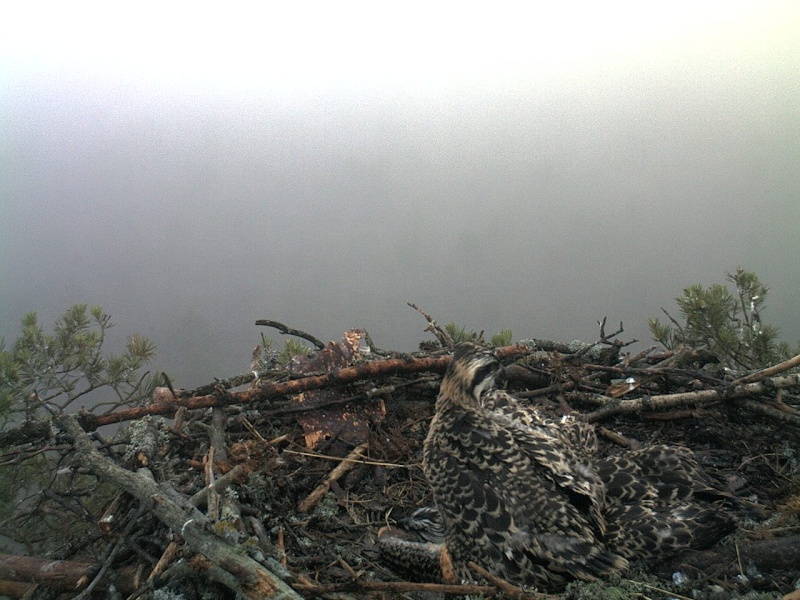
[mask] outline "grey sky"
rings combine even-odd
[[[178,385],[195,385],[245,369],[259,334],[253,321],[268,317],[331,339],[353,325],[367,328],[380,347],[410,349],[424,336],[424,321],[404,304],[412,300],[440,319],[491,332],[510,326],[516,337],[593,340],[600,317],[625,321],[626,335],[648,341],[647,323],[690,283],[716,283],[741,264],[772,286],[765,320],[779,326],[788,341],[800,339],[800,101],[800,10],[794,2],[742,2],[641,9],[640,3],[620,3],[601,13],[576,5],[565,12],[515,14],[510,4],[468,13],[403,4],[394,12],[375,13],[370,3],[327,14],[317,4],[250,15],[243,6],[215,15],[187,6],[185,12],[108,15],[89,23],[79,11],[61,14],[21,13],[0,49],[3,238],[0,335],[14,339],[23,312],[36,309],[48,323],[73,302],[99,303],[115,318],[120,338],[137,331],[154,339],[161,350],[158,364],[176,375]]]

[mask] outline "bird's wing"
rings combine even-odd
[[[482,398],[482,406],[487,410],[506,417],[519,424],[532,428],[548,430],[555,437],[561,437],[567,445],[571,445],[576,451],[587,456],[594,456],[599,448],[594,426],[588,423],[582,422],[569,415],[556,419],[549,418],[541,414],[536,408],[525,404],[517,398],[503,390],[495,389],[485,394]]]
[[[443,418],[446,423],[436,434],[426,453],[427,468],[445,521],[449,522],[448,535],[456,558],[477,559],[495,567],[496,571],[517,581],[527,573],[546,578],[557,572],[588,579],[626,566],[625,559],[607,551],[598,539],[606,527],[599,510],[602,504],[602,486],[589,467],[578,463],[572,464],[567,450],[558,447],[560,443],[546,434],[494,415],[488,417],[471,411]],[[480,555],[459,556],[459,548],[463,545]]]
[[[732,530],[736,524],[728,512],[713,506],[705,506],[696,500],[708,501],[721,500],[727,495],[711,486],[712,482],[699,466],[690,450],[681,447],[653,446],[619,455],[606,457],[597,461],[596,468],[606,487],[607,500],[608,536],[611,543],[628,557],[647,558],[672,554],[689,548],[700,549],[707,547]]]
[[[509,429],[520,452],[529,458],[537,467],[538,472],[555,483],[561,496],[580,513],[585,515],[597,535],[601,537],[605,534],[606,524],[603,512],[605,501],[605,490],[602,482],[584,453],[556,430],[551,428],[519,427],[512,424]]]

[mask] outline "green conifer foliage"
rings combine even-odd
[[[672,325],[664,324],[657,319],[648,320],[654,339],[669,349],[674,349],[681,345],[691,348],[706,349],[715,354],[726,366],[737,369],[759,369],[788,358],[791,353],[788,344],[780,342],[777,328],[763,323],[761,317],[769,288],[760,282],[756,274],[738,267],[735,273],[726,273],[728,281],[735,285],[735,294],[724,284],[714,284],[707,288],[697,284],[685,288],[683,296],[676,299],[683,321],[683,325],[671,317]]]
[[[47,420],[50,415],[80,409],[101,413],[147,401],[161,375],[141,372],[155,355],[153,343],[137,334],[129,338],[122,353],[117,355],[106,353],[103,347],[112,322],[99,306],[75,304],[56,320],[50,333],[44,330],[35,312],[29,313],[22,318],[22,333],[8,351],[0,341],[0,432],[14,431],[24,436],[25,432],[50,432],[52,447],[58,445],[57,432],[51,428]],[[106,489],[93,476],[62,467],[60,453],[36,447],[27,450],[24,440],[4,438],[9,447],[0,447],[0,534],[27,546],[28,550],[48,550],[54,544],[67,542],[62,534],[52,535],[56,531],[68,531],[71,524],[75,526],[74,534],[79,536],[86,521],[81,518],[70,519],[86,510],[90,511],[114,490]]]

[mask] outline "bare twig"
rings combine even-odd
[[[293,584],[294,588],[317,597],[338,592],[346,592],[355,590],[369,592],[381,592],[393,594],[416,592],[427,592],[435,594],[467,596],[476,596],[493,597],[496,592],[496,588],[489,586],[403,582],[358,581],[332,584],[315,584],[307,579],[305,582]]]
[[[800,416],[776,409],[767,404],[747,399],[741,399],[736,402],[751,411],[757,412],[774,420],[794,425],[800,427]]]
[[[73,415],[61,415],[56,418],[58,424],[73,440],[81,461],[98,476],[143,501],[152,501],[152,513],[176,533],[181,536],[194,551],[207,557],[215,564],[233,575],[239,588],[234,591],[254,600],[258,598],[275,598],[299,600],[299,595],[272,573],[252,559],[240,553],[239,549],[207,530],[198,515],[193,515],[186,511],[161,490],[153,480],[139,473],[133,473],[118,466],[101,455]]]
[[[661,306],[661,310],[673,324],[676,328],[676,329],[681,335],[681,340],[684,341],[684,330],[682,326],[677,322],[677,320],[672,317],[667,310],[662,307]]]
[[[316,404],[300,405],[293,405],[283,408],[279,408],[272,410],[261,411],[261,416],[270,417],[318,411],[335,406],[339,406],[390,394],[402,388],[437,381],[439,377],[429,376],[419,378],[409,381],[370,389],[360,394],[342,398],[337,398]]]
[[[537,598],[543,598],[543,596],[535,596],[526,592],[520,588],[511,584],[504,580],[492,574],[485,569],[474,562],[470,561],[466,564],[471,570],[491,583],[503,592],[506,596],[520,600],[534,600]]]
[[[283,334],[296,336],[306,340],[312,343],[319,349],[324,349],[325,345],[322,341],[312,335],[297,329],[290,328],[283,324],[272,320],[261,319],[256,321],[254,325],[261,326],[265,326],[277,329]]]
[[[195,506],[201,506],[206,499],[210,491],[212,490],[218,493],[228,487],[230,484],[244,473],[244,466],[239,464],[225,474],[215,479],[211,484],[204,487],[190,498],[190,502]]]
[[[562,383],[558,382],[547,387],[517,393],[516,396],[520,398],[531,398],[543,396],[570,390],[576,388],[576,383],[571,381]]]
[[[652,352],[658,349],[657,346],[651,346],[642,350],[634,356],[626,356],[623,363],[625,367],[634,364],[648,356]]]
[[[345,458],[310,452],[297,451],[289,449],[283,450],[287,454],[291,454],[301,456],[338,462],[342,462],[343,461],[366,465],[380,466],[386,468],[407,468],[421,466],[418,464],[411,465],[371,460],[365,460],[358,458],[352,457],[349,455]]]
[[[298,512],[304,513],[312,509],[322,498],[330,488],[331,484],[336,481],[353,468],[355,460],[361,457],[363,453],[368,449],[368,442],[358,446],[338,465],[329,474],[324,481],[315,488],[298,506]]]
[[[287,567],[287,558],[286,554],[284,536],[284,532],[283,527],[279,527],[278,531],[277,540],[277,545],[279,552],[281,566]]]
[[[164,382],[166,386],[170,391],[173,397],[178,398],[171,380],[167,374],[162,372],[162,377]]]
[[[658,587],[650,585],[646,583],[639,581],[630,580],[626,580],[628,583],[661,593],[678,599],[679,600],[692,600],[692,598],[687,596],[681,595],[673,591]]]
[[[157,579],[173,561],[180,549],[180,545],[174,541],[171,541],[168,545],[149,575],[147,581],[153,581]]]
[[[583,368],[589,371],[598,371],[614,373],[621,375],[640,375],[650,380],[658,376],[681,378],[684,380],[689,379],[694,379],[706,382],[711,385],[722,385],[726,382],[718,378],[712,377],[703,372],[669,367],[666,368],[658,367],[636,368],[627,366],[610,366],[590,364],[584,364]],[[641,385],[642,381],[637,382]]]
[[[455,342],[445,330],[437,324],[433,318],[413,303],[407,301],[407,305],[418,312],[427,320],[429,324],[425,331],[431,332],[437,339],[442,346],[446,348],[452,348],[455,346]]]
[[[735,385],[759,381],[763,379],[796,367],[800,365],[800,354],[787,360],[775,365],[747,375],[737,379],[732,382]]]
[[[587,353],[597,346],[603,344],[611,346],[619,349],[634,343],[638,340],[634,340],[624,343],[617,340],[610,339],[624,332],[623,324],[621,320],[618,330],[610,334],[605,334],[605,328],[607,316],[597,323],[600,325],[600,338],[594,343],[585,346],[573,354],[571,358],[579,358]]]
[[[121,549],[126,545],[126,541],[137,524],[139,519],[144,513],[150,503],[142,500],[134,514],[119,537],[115,544],[110,547],[101,567],[90,583],[76,597],[77,600],[84,600],[91,597],[92,592],[100,583],[103,579],[106,573],[110,570],[114,559]]]

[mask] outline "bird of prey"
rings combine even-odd
[[[520,404],[515,398],[494,385],[501,366],[492,352],[474,344],[459,344],[441,384],[433,419],[424,445],[423,468],[432,490],[444,533],[443,544],[457,579],[475,579],[466,565],[471,560],[497,577],[524,588],[559,589],[572,579],[593,580],[627,568],[631,559],[658,559],[687,549],[707,547],[732,530],[734,522],[730,515],[712,503],[721,497],[687,448],[656,446],[599,459],[593,426],[573,420],[549,419]]]

